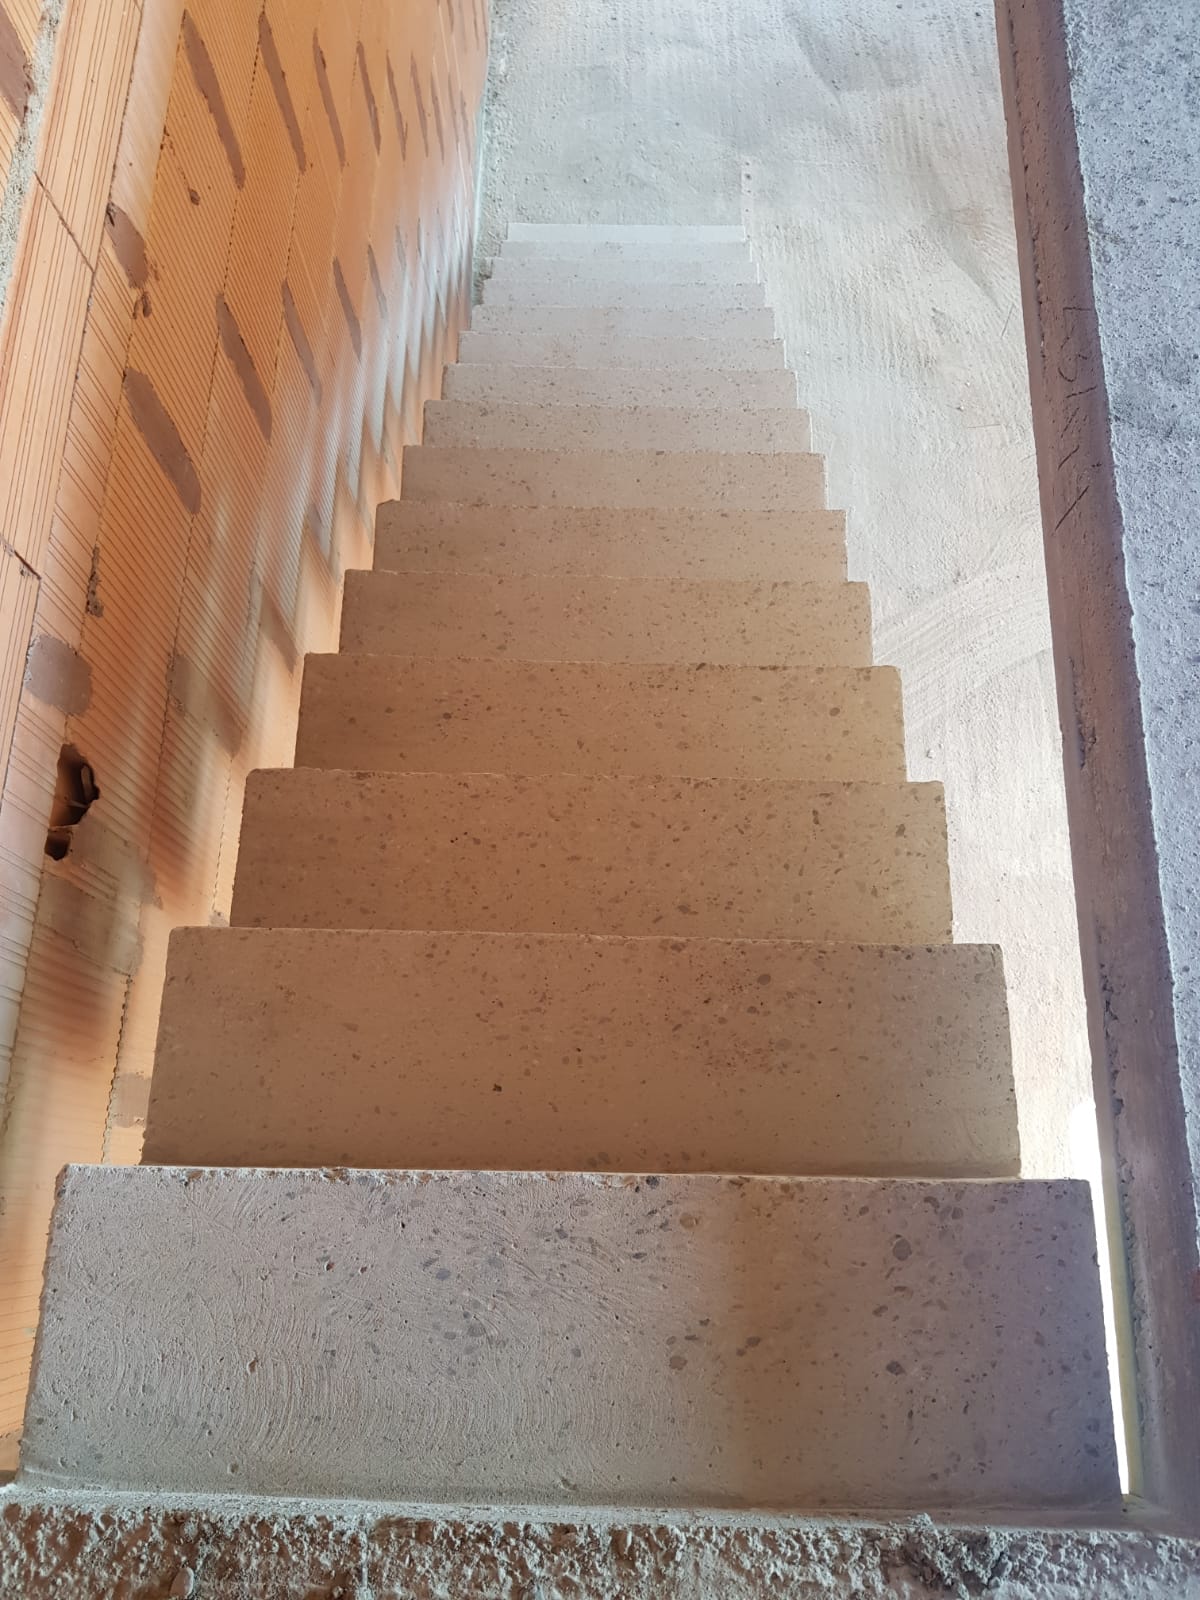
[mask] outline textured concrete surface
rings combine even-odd
[[[1200,1459],[1195,1448],[1200,1352],[1195,1286],[1200,1280],[1200,999],[1194,975],[1199,958],[1200,706],[1194,689],[1200,639],[1195,534],[1199,519],[1200,310],[1195,267],[1200,229],[1200,113],[1195,94],[1198,36],[1192,7],[1008,0],[998,8],[1010,102],[1013,176],[1022,242],[1026,319],[1067,776],[1097,1089],[1104,1124],[1116,1244],[1126,1252],[1132,1288],[1126,1359],[1139,1384],[1141,1409],[1131,1416],[1141,1453],[1133,1466],[1147,1495],[1200,1524]]]
[[[825,506],[823,458],[805,453],[740,453],[735,456],[717,451],[487,449],[411,446],[404,450],[402,498],[462,501],[500,505],[564,505],[642,509],[674,508],[772,510]]]
[[[1116,1487],[1089,1200],[1083,1185],[878,1182],[701,1177],[142,1169],[69,1168],[61,1180],[22,1461],[24,1483],[198,1492],[228,1490],[506,1501],[887,1507],[1115,1507]],[[103,1296],[103,1319],[80,1313]]]
[[[488,931],[799,939],[875,943],[933,943],[949,939],[950,913],[943,802],[939,785],[840,784],[505,775],[284,770],[250,774],[230,921],[242,926],[457,929]]]
[[[663,255],[630,259],[590,251],[572,258],[545,255],[513,255],[515,245],[505,244],[498,255],[477,262],[483,289],[500,284],[524,286],[537,293],[547,286],[568,282],[613,284],[618,286],[656,283],[729,285],[762,283],[758,264],[748,252],[734,257],[709,250],[705,255]],[[542,294],[545,303],[558,303]],[[765,304],[765,297],[752,303]]]
[[[637,665],[321,655],[307,658],[295,759],[300,766],[371,770],[616,773],[694,777],[783,778],[889,782],[905,776],[899,681],[890,669],[776,668]]]
[[[864,585],[757,584],[749,582],[428,573],[412,571],[348,573],[342,609],[340,648],[342,652],[460,657],[503,655],[516,659],[768,666],[870,666],[870,598]]]
[[[728,338],[680,335],[585,335],[559,334],[537,335],[467,332],[460,339],[458,359],[465,363],[496,362],[554,366],[571,365],[609,367],[748,370],[772,369],[784,366],[783,342],[769,337],[756,338],[737,336]]]
[[[714,311],[760,307],[766,304],[764,285],[757,281],[679,281],[677,277],[619,278],[594,274],[564,272],[533,274],[529,269],[498,272],[494,262],[482,289],[481,302],[484,307],[521,306],[625,306],[643,308],[701,308]]]
[[[1072,1133],[1084,1135],[1091,1090],[1084,1033],[1018,280],[992,6],[949,0],[738,0],[623,0],[551,10],[540,0],[494,0],[482,252],[493,255],[509,221],[743,222],[761,262],[768,295],[829,465],[830,504],[850,508],[851,575],[871,583],[878,657],[903,668],[913,773],[947,785],[958,937],[1001,944],[1007,958],[1025,1155],[1033,1172],[1081,1171]],[[1170,35],[1190,27],[1189,8],[1176,6]],[[1136,5],[1121,12],[1131,30],[1143,13]],[[1181,128],[1170,149],[1194,147]],[[1170,127],[1189,102],[1176,94]],[[1191,274],[1171,274],[1182,295]]]
[[[407,569],[675,577],[684,570],[696,579],[718,578],[836,582],[846,578],[844,513],[825,510],[761,513],[678,510],[613,511],[602,508],[498,508],[451,503],[389,501],[380,506],[376,525],[375,568]]]
[[[672,306],[667,308],[609,307],[598,301],[590,307],[542,305],[477,305],[472,312],[471,327],[475,332],[539,337],[565,335],[579,338],[648,336],[653,337],[676,335],[727,340],[739,337],[772,340],[775,334],[774,315],[768,306],[752,309],[685,307]]]
[[[985,1593],[993,1600],[1196,1600],[1200,1593],[1200,1548],[1193,1542],[1124,1525],[1067,1528],[945,1522],[925,1516],[887,1522],[836,1518],[616,1514],[590,1510],[586,1522],[546,1512],[484,1518],[464,1512],[343,1501],[299,1502],[231,1495],[202,1497],[38,1493],[16,1489],[0,1500],[0,1561],[26,1600],[158,1600],[175,1583],[209,1600],[289,1600],[332,1597],[443,1595],[479,1600],[535,1595],[548,1600],[759,1600],[765,1592],[799,1600],[915,1600],[928,1596],[966,1600]]]
[[[690,244],[705,246],[712,244],[724,245],[745,243],[748,234],[740,224],[710,223],[679,223],[672,221],[658,224],[595,222],[530,222],[514,220],[508,226],[508,237],[514,241],[548,244],[584,242],[590,244],[661,245],[676,248]]]
[[[1016,1175],[1018,1157],[1007,1016],[999,954],[985,947],[824,946],[786,942],[194,928],[173,935],[143,1153],[150,1164],[594,1169],[959,1177]]]
[[[422,441],[425,445],[494,448],[721,450],[728,451],[811,451],[811,425],[807,414],[797,409],[666,407],[626,404],[621,406],[433,401],[426,403]]]
[[[457,365],[446,370],[442,396],[447,399],[548,404],[583,404],[718,407],[768,407],[795,406],[797,396],[796,376],[789,368],[716,370],[699,368],[661,369],[650,367],[589,367],[521,365],[519,357],[513,361]]]
[[[747,241],[703,242],[671,238],[633,243],[602,242],[585,239],[566,240],[554,242],[512,238],[511,230],[515,225],[506,217],[499,232],[503,242],[496,241],[504,256],[542,261],[582,259],[591,262],[611,262],[674,261],[700,258],[709,261],[719,259],[744,264],[752,259]]]

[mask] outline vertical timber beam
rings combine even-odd
[[[1200,40],[1193,8],[1176,0],[997,0],[1071,835],[1096,1084],[1116,1242],[1128,1281],[1123,1354],[1132,1378],[1131,1452],[1134,1494],[1184,1528],[1200,1527],[1200,839],[1200,96]]]

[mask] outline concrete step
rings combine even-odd
[[[374,561],[377,569],[566,573],[636,577],[672,577],[685,573],[697,579],[731,578],[770,581],[806,578],[814,582],[841,582],[846,576],[844,513],[838,511],[720,512],[676,509],[635,511],[598,508],[472,506],[454,502],[392,501],[380,504],[376,517]]]
[[[1119,1506],[1089,1195],[1081,1182],[963,1183],[726,1177],[209,1169],[190,1167],[69,1167],[59,1182],[33,1388],[26,1417],[21,1474],[25,1486],[436,1501],[869,1509],[1026,1508],[1032,1513]]]
[[[757,409],[591,405],[541,405],[483,401],[440,400],[425,402],[422,442],[425,446],[495,448],[694,450],[779,452],[811,450],[811,427],[808,414],[795,408]]]
[[[891,782],[905,778],[899,678],[893,669],[714,667],[412,658],[354,655],[309,655],[305,663],[296,754],[300,766],[367,770],[618,773],[693,777],[774,778]]]
[[[775,335],[774,312],[768,307],[747,309],[680,307],[668,308],[484,304],[473,308],[470,329],[479,334],[493,333],[514,337],[568,337],[586,339],[686,336],[695,338],[773,340]]]
[[[142,1160],[189,1165],[241,1165],[686,1171],[960,1177],[1016,1175],[1019,1155],[1003,976],[998,950],[981,946],[889,947],[722,940],[196,928],[173,933]]]
[[[796,407],[797,401],[796,375],[788,368],[722,371],[691,369],[657,371],[647,367],[603,368],[557,367],[496,363],[454,365],[445,369],[442,392],[445,400],[556,404],[643,405],[647,406],[743,409]]]
[[[612,287],[664,284],[710,286],[725,284],[761,284],[758,267],[748,254],[734,255],[710,253],[704,256],[657,255],[605,256],[597,258],[536,255],[496,255],[483,263],[486,285],[552,284],[556,285],[600,283]]]
[[[651,240],[625,243],[576,240],[509,240],[502,242],[500,253],[502,259],[569,260],[607,264],[614,261],[698,260],[702,263],[724,261],[753,262],[749,244],[741,240],[695,242],[690,240]]]
[[[480,301],[485,308],[546,306],[550,307],[613,308],[675,310],[687,309],[717,316],[733,311],[746,311],[766,306],[764,285],[760,282],[682,282],[658,279],[644,281],[561,273],[533,276],[515,272],[494,275],[485,281]]]
[[[783,341],[764,337],[735,336],[727,338],[677,335],[654,337],[644,335],[586,334],[530,334],[466,331],[460,339],[458,353],[459,362],[592,367],[648,367],[654,369],[768,370],[785,366]]]
[[[381,928],[926,944],[949,942],[951,918],[944,808],[940,786],[637,778],[551,774],[532,778],[493,773],[283,770],[255,771],[248,782],[230,922],[243,927]]]
[[[682,242],[708,245],[747,241],[746,229],[740,224],[627,224],[557,223],[509,223],[507,240],[557,243],[568,242],[615,244],[671,244]]]
[[[863,584],[826,586],[678,580],[350,571],[346,575],[339,647],[344,652],[450,657],[506,656],[512,659],[662,663],[705,662],[711,665],[869,666],[872,660],[869,592]]]
[[[457,447],[409,446],[404,448],[401,495],[410,500],[459,500],[492,505],[557,505],[656,508],[682,507],[776,511],[823,506],[825,498],[824,458],[813,454],[700,451],[642,451],[481,449]]]

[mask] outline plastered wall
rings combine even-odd
[[[254,767],[290,762],[302,655],[335,644],[342,571],[369,564],[374,505],[397,491],[402,444],[416,436],[423,398],[436,391],[469,303],[477,137],[487,49],[487,0],[143,0],[0,0],[0,293],[0,773],[0,1078],[5,1090],[0,1166],[0,1435],[16,1436],[37,1312],[44,1235],[56,1171],[66,1162],[137,1159],[168,933],[175,924],[220,921],[228,912],[245,775]],[[89,762],[101,795],[75,828],[62,861],[44,854],[63,744]]]

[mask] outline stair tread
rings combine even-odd
[[[694,368],[677,370],[619,366],[593,367],[523,363],[518,360],[469,363],[446,368],[442,393],[445,400],[512,400],[529,403],[637,404],[671,406],[770,408],[796,406],[797,397],[796,374],[783,367],[748,370],[732,367],[722,370]]]
[[[924,944],[950,941],[951,919],[944,802],[940,785],[672,779],[551,774],[404,772],[275,769],[249,774],[230,922],[238,926],[385,928],[761,938]]]
[[[470,657],[505,655],[516,658],[658,663],[869,666],[871,659],[871,629],[868,592],[864,584],[818,585],[711,580],[552,577],[526,574],[504,576],[382,571],[346,574],[339,651],[351,653]]]
[[[640,334],[533,334],[466,331],[459,340],[458,357],[460,365],[486,362],[556,366],[628,366],[657,368],[738,370],[775,369],[785,366],[783,341],[766,337],[677,335],[651,336]]]
[[[1003,977],[998,951],[985,946],[890,947],[652,937],[203,928],[172,935],[143,1161],[208,1165],[589,1169],[978,1177],[1016,1174],[1018,1143]],[[404,995],[403,1027],[397,1027],[396,995]]]
[[[22,1453],[25,1482],[183,1492],[253,1492],[481,1501],[859,1507],[1116,1505],[1118,1499],[1089,1194],[1080,1182],[973,1183],[618,1175],[77,1167],[63,1173],[51,1237],[39,1352]],[[164,1362],[184,1334],[189,1359]]]
[[[730,452],[811,453],[811,426],[808,414],[792,405],[772,408],[661,406],[642,404],[555,404],[452,400],[426,401],[422,442],[426,446],[571,449],[712,450]]]
[[[773,340],[775,335],[775,312],[765,306],[745,309],[673,305],[667,308],[535,305],[497,305],[486,303],[474,307],[470,325],[473,333],[525,337],[561,337],[579,340],[612,337],[630,338],[683,336],[693,338]]]
[[[815,581],[844,581],[846,574],[845,513],[821,509],[792,509],[782,512],[713,511],[693,508],[639,509],[477,506],[457,501],[395,501],[381,503],[376,517],[375,569],[415,566],[460,571],[507,571],[672,577],[685,570],[697,578],[789,579],[804,575]]]
[[[377,769],[661,774],[665,770],[678,776],[896,781],[905,775],[899,679],[893,668],[742,667],[377,656],[330,654],[306,658],[295,761],[301,766]]]

